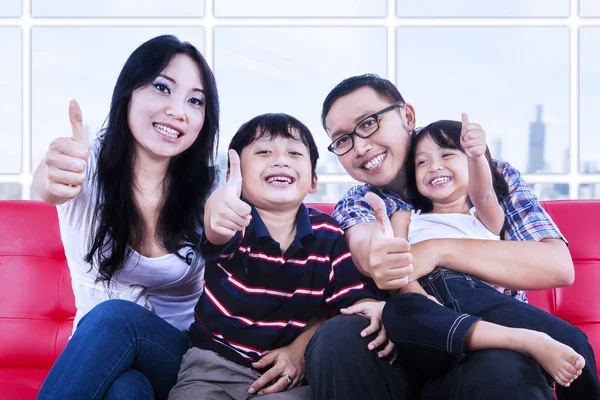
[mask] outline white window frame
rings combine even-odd
[[[35,18],[31,16],[31,0],[22,0],[22,16],[17,18],[0,18],[0,27],[7,26],[21,27],[22,37],[22,153],[21,174],[0,174],[0,183],[21,183],[22,199],[28,200],[32,198],[31,185],[33,172],[31,166],[32,148],[31,117],[32,70],[31,59],[31,27],[43,26],[56,27],[96,26],[100,27],[115,26],[151,26],[198,25],[204,28],[204,54],[210,66],[214,69],[214,31],[216,27],[229,26],[244,26],[257,27],[280,26],[332,27],[377,26],[387,28],[387,76],[392,82],[396,83],[396,31],[398,27],[422,26],[431,27],[472,27],[483,26],[506,27],[568,27],[570,34],[570,136],[569,151],[570,169],[568,173],[550,174],[523,174],[528,184],[545,183],[569,185],[569,195],[572,200],[580,197],[580,184],[600,184],[600,174],[580,174],[579,139],[579,49],[580,42],[579,31],[581,27],[600,27],[600,18],[579,17],[579,0],[570,0],[570,17],[492,18],[402,18],[396,16],[396,0],[387,0],[388,15],[383,18],[318,18],[314,17],[264,18],[237,18],[215,17],[213,0],[205,0],[205,17],[199,18]],[[320,183],[345,183],[354,182],[347,174],[321,174]]]

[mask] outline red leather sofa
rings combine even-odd
[[[68,269],[62,247],[55,208],[37,201],[0,201],[0,400],[15,400],[34,399],[41,384],[51,366],[66,344],[71,331],[75,310]],[[575,263],[576,275],[575,283],[570,287],[529,293],[530,302],[584,329],[596,351],[597,362],[600,366],[600,296],[598,290],[600,279],[600,200],[586,201],[567,200],[543,202],[543,206],[550,214],[570,243],[570,251]],[[312,204],[326,212],[332,212],[332,204]]]

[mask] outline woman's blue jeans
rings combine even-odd
[[[190,343],[186,333],[177,329],[152,312],[132,302],[123,300],[109,300],[99,304],[82,318],[74,334],[50,371],[39,392],[38,399],[84,400],[99,399],[115,400],[120,399],[167,399],[170,390],[176,382],[182,357],[189,348]]]

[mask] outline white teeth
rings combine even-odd
[[[284,176],[271,176],[273,177],[269,177],[267,180],[268,183],[278,182],[290,184],[292,183],[292,178]]]
[[[450,178],[448,177],[436,177],[438,178],[434,178],[430,183],[433,187],[434,186],[438,184],[446,183],[446,182],[450,181]]]
[[[382,154],[374,158],[365,164],[364,167],[368,170],[369,170],[380,164],[383,160],[384,158],[384,154]]]
[[[154,127],[164,135],[174,139],[178,138],[180,134],[177,130],[171,128],[160,124],[153,124]]]

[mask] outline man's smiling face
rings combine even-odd
[[[377,187],[389,189],[399,193],[404,189],[404,178],[402,170],[410,142],[410,135],[415,125],[415,117],[412,105],[406,104],[382,115],[379,119],[379,129],[366,139],[353,135],[354,147],[347,153],[339,157],[340,162],[349,175],[358,181],[370,184]],[[394,103],[381,97],[370,87],[366,86],[358,89],[336,100],[333,104],[326,118],[326,131],[332,141],[344,134],[350,133],[355,128],[356,124],[369,115],[374,114],[388,107]]]

